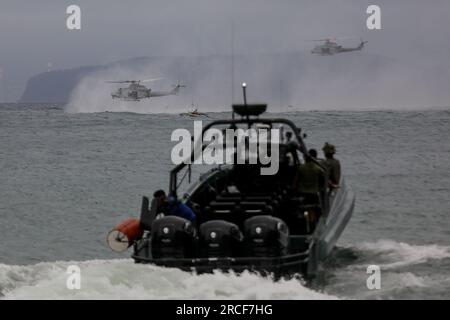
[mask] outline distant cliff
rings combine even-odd
[[[408,105],[426,106],[449,105],[450,95],[447,89],[450,82],[450,70],[429,70],[421,67],[408,65],[388,58],[362,51],[331,56],[318,56],[303,52],[276,54],[239,55],[234,57],[235,100],[240,99],[239,82],[244,81],[249,82],[249,96],[254,100],[259,100],[274,104],[308,106],[319,109],[323,107],[352,107],[365,106],[370,107]],[[223,105],[229,103],[231,88],[231,58],[225,55],[203,57],[142,57],[120,61],[100,66],[93,66],[42,73],[31,77],[19,102],[67,103],[72,92],[84,78],[101,74],[102,80],[141,79],[147,77],[163,77],[169,79],[168,85],[180,80],[188,85],[183,94],[187,100],[201,101],[204,105],[212,102]],[[100,93],[109,96],[105,91]]]
[[[57,103],[64,103],[68,101],[71,92],[75,88],[79,81],[89,73],[98,71],[102,67],[80,67],[80,68],[57,71],[52,71],[38,74],[30,78],[27,83],[26,87],[19,101],[20,102]]]
[[[77,68],[51,71],[38,74],[32,77],[28,80],[24,91],[19,101],[21,103],[35,102],[44,103],[66,103],[69,99],[72,91],[82,79],[91,74],[119,66],[123,66],[125,68],[138,68],[140,64],[147,63],[153,59],[140,57],[116,62],[104,65],[96,66],[84,66]]]

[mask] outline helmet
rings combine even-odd
[[[334,154],[336,151],[335,146],[326,142],[322,149],[325,154]]]

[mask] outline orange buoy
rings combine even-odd
[[[135,240],[141,238],[143,234],[143,231],[140,226],[140,220],[132,218],[126,220],[120,224],[108,233],[107,242],[110,248],[114,251],[119,252],[123,252],[132,245]]]

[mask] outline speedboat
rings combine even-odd
[[[181,113],[180,115],[185,116],[193,117],[197,117],[206,116],[207,118],[207,114],[202,112],[200,112],[196,109],[192,109],[185,113]]]
[[[267,165],[259,163],[221,164],[204,173],[181,194],[180,181],[191,174],[192,162],[180,163],[170,171],[170,183],[168,194],[172,199],[189,207],[197,215],[194,222],[175,215],[159,215],[153,204],[149,210],[149,197],[143,197],[140,219],[129,219],[111,231],[108,237],[109,246],[117,252],[132,247],[132,257],[136,263],[144,263],[202,273],[218,270],[240,272],[248,270],[263,274],[288,275],[300,274],[307,278],[316,276],[319,266],[330,254],[352,215],[356,198],[342,176],[338,188],[331,189],[325,181],[321,187],[315,203],[307,202],[304,197],[292,192],[293,179],[301,163],[309,157],[302,130],[289,119],[264,117],[267,105],[251,105],[246,103],[241,105],[233,105],[233,118],[213,121],[203,127],[202,136],[210,129],[263,128],[278,129],[292,132],[290,142],[282,137],[278,141],[279,153],[279,170],[274,174],[262,175],[260,169]],[[327,169],[319,159],[312,158],[311,160],[327,174]],[[192,150],[190,159],[194,160],[196,151]]]

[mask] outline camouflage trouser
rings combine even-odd
[[[307,205],[318,205],[320,202],[318,193],[300,193],[299,196],[303,198],[304,198],[304,204]]]
[[[292,211],[285,213],[287,214],[283,217],[287,220],[291,230],[294,233],[298,233],[303,234],[312,232],[314,230],[315,226],[321,215],[320,203],[318,194],[304,193],[298,193],[293,196],[289,202],[289,207]]]

